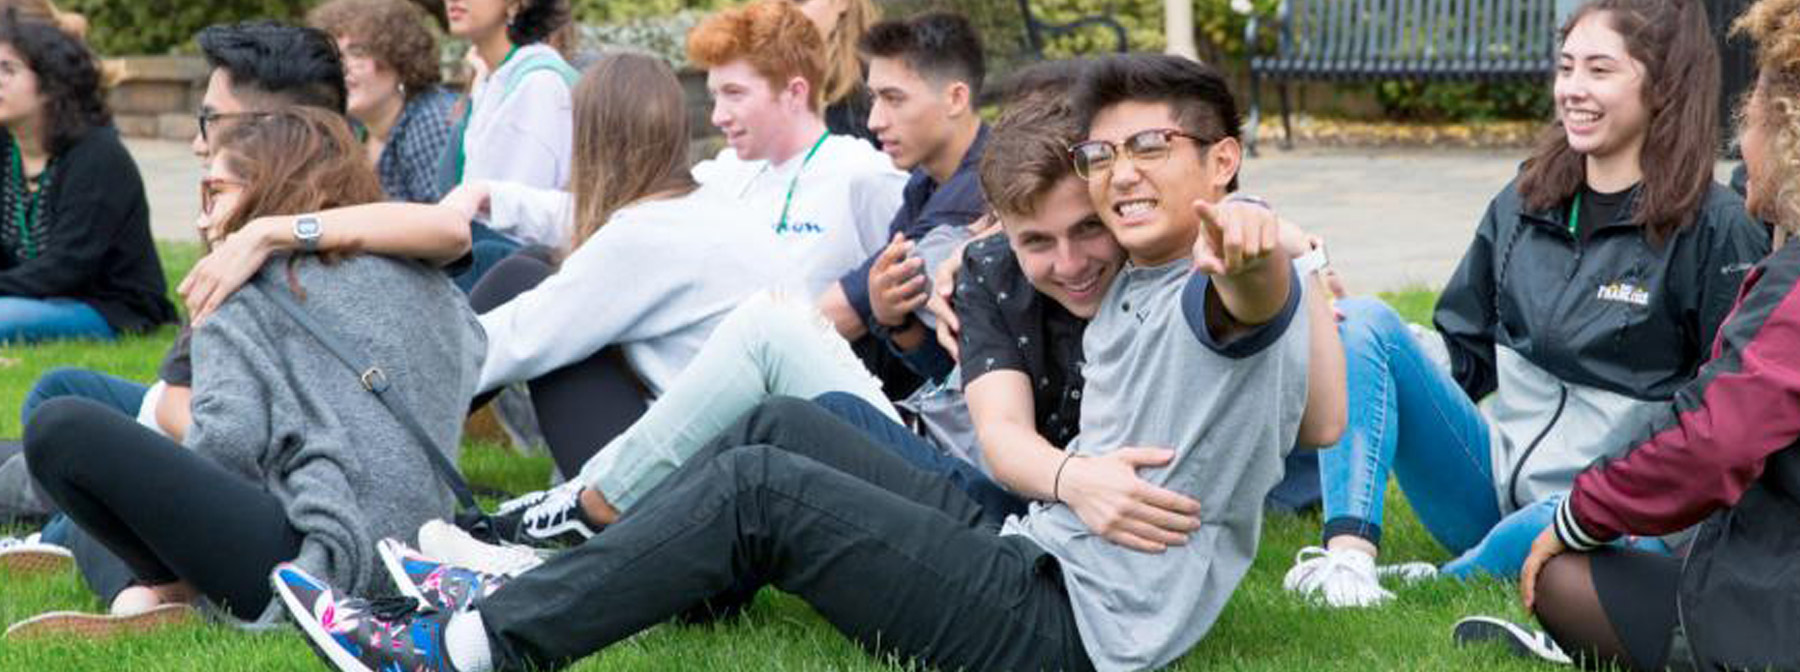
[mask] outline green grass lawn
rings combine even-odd
[[[1386,607],[1364,610],[1325,610],[1284,595],[1279,584],[1298,547],[1316,543],[1320,520],[1315,516],[1269,518],[1256,562],[1212,632],[1175,670],[1247,670],[1530,669],[1528,664],[1507,658],[1499,649],[1462,650],[1450,645],[1449,628],[1460,616],[1479,613],[1523,619],[1514,590],[1506,583],[1434,581],[1398,589],[1399,598]],[[770,669],[791,670],[880,670],[893,665],[863,654],[796,598],[770,591],[744,617],[714,626],[661,626],[580,663],[576,670]],[[72,640],[22,643],[0,642],[0,670],[146,670],[175,669],[254,670],[318,669],[319,665],[295,630],[251,635],[216,626],[197,626],[104,643]],[[174,333],[166,331],[109,344],[76,343],[0,349],[0,436],[17,437],[21,430],[16,412],[32,382],[44,371],[61,365],[88,368],[148,381]],[[0,574],[0,626],[52,609],[101,610],[74,574],[20,579]],[[461,464],[473,482],[516,492],[542,487],[550,469],[548,458],[521,458],[499,447],[473,442],[466,446]],[[1448,555],[1430,539],[1397,491],[1389,490],[1385,561],[1446,561]],[[1427,290],[1383,295],[1411,320],[1424,321],[1435,296]],[[193,245],[162,245],[172,287],[199,254]]]

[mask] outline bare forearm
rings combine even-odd
[[[441,265],[455,261],[467,253],[470,246],[469,219],[466,213],[451,206],[402,203],[376,203],[327,210],[317,213],[322,228],[318,246],[321,251],[361,252],[416,259]],[[301,246],[292,231],[293,217],[270,217],[257,220],[261,234],[271,249],[279,251],[299,250]]]
[[[1308,391],[1307,403],[1299,430],[1298,443],[1305,447],[1324,447],[1337,443],[1347,422],[1347,400],[1345,358],[1331,305],[1331,294],[1321,273],[1312,273],[1303,281],[1307,283],[1306,306],[1309,327]]]
[[[840,335],[848,341],[856,341],[868,332],[861,318],[850,304],[841,284],[834,282],[817,300],[818,309],[829,320]]]
[[[1214,276],[1213,281],[1220,303],[1230,323],[1245,328],[1261,325],[1275,318],[1287,303],[1292,266],[1283,259],[1281,261],[1269,260],[1255,268],[1235,275]]]
[[[1011,492],[1032,500],[1053,501],[1056,495],[1055,474],[1067,454],[1053,446],[1032,428],[1006,424],[984,428],[978,424],[977,432],[984,456],[996,479]]]

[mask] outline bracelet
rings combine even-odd
[[[1232,192],[1219,202],[1219,205],[1224,205],[1230,203],[1243,203],[1258,206],[1273,213],[1274,209],[1267,201],[1260,197],[1242,192]]]
[[[1063,502],[1060,498],[1060,479],[1065,467],[1075,455],[1074,451],[1069,451],[1059,465],[1053,480],[1053,486],[1052,499],[1056,502]]]

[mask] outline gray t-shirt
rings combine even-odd
[[[1025,516],[1008,519],[1002,534],[1026,535],[1059,559],[1076,621],[1087,653],[1100,671],[1163,667],[1187,651],[1207,633],[1255,557],[1265,495],[1282,478],[1284,457],[1295,441],[1306,399],[1308,334],[1300,281],[1294,278],[1288,304],[1274,320],[1226,343],[1214,342],[1206,328],[1204,310],[1210,282],[1184,259],[1157,267],[1128,266],[1122,270],[1084,334],[1085,363],[1080,432],[1069,449],[1080,455],[1102,455],[1123,447],[1173,447],[1178,455],[1168,467],[1140,471],[1142,479],[1200,500],[1202,526],[1185,544],[1157,554],[1129,550],[1092,533],[1065,504],[1037,502]]]

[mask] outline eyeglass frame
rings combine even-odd
[[[196,114],[200,137],[202,141],[211,144],[208,129],[208,124],[224,119],[243,117],[253,119],[269,116],[271,112],[252,111],[230,112],[219,112],[212,110],[202,110]]]
[[[241,190],[248,187],[248,182],[233,178],[212,177],[202,177],[199,182],[200,186],[200,202],[202,215],[210,217],[216,204],[216,199],[224,193],[214,189],[214,185],[231,185]]]
[[[1126,149],[1134,139],[1150,134],[1157,133],[1164,135],[1168,147],[1172,152],[1173,145],[1172,138],[1177,137],[1189,139],[1202,148],[1218,143],[1222,138],[1207,139],[1175,128],[1153,128],[1135,132],[1126,137],[1122,143],[1117,143],[1107,140],[1088,140],[1072,144],[1065,151],[1077,176],[1086,181],[1091,181],[1111,170],[1111,164],[1098,173],[1094,173],[1088,168],[1084,168],[1086,161],[1081,158],[1081,148],[1089,146],[1106,146],[1115,162],[1122,153],[1137,166],[1154,166],[1167,159],[1167,155],[1148,162],[1139,160],[1137,152]]]

